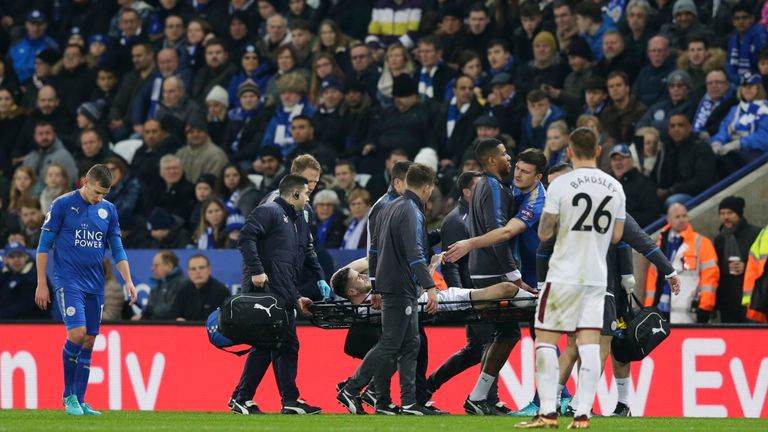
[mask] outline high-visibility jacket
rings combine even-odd
[[[768,225],[759,234],[756,240],[751,246],[744,277],[742,305],[747,306],[747,318],[753,321],[768,323],[768,310],[765,303],[768,298],[768,283],[764,280],[768,275],[764,275],[765,271],[766,261],[768,257]]]
[[[671,317],[678,315],[679,319],[671,319],[671,322],[688,322],[695,323],[695,315],[690,313],[690,306],[698,294],[698,308],[703,310],[710,311],[714,310],[716,303],[716,289],[718,285],[720,275],[716,253],[712,242],[706,237],[695,232],[690,224],[680,235],[684,240],[670,261],[677,272],[681,282],[681,291],[679,295],[670,297]],[[665,280],[663,275],[659,275],[655,266],[650,265],[646,281],[646,291],[645,306],[652,306],[658,303]],[[664,253],[666,247],[670,226],[666,225],[661,231],[657,243]]]

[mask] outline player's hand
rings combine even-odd
[[[262,288],[268,282],[268,278],[266,274],[262,273],[251,277],[252,284],[257,288]]]
[[[427,302],[424,310],[429,314],[433,315],[437,313],[438,309],[438,304],[437,291],[434,287],[427,290]]]
[[[621,283],[622,287],[626,290],[627,295],[631,295],[636,285],[636,281],[634,277],[634,275],[630,274],[626,275],[621,275]]]
[[[311,311],[309,310],[309,306],[313,303],[311,299],[304,297],[300,297],[297,301],[297,303],[299,310],[303,316],[307,317],[311,317],[312,315]]]
[[[137,292],[135,287],[133,283],[129,282],[130,283],[126,283],[125,287],[127,291],[130,298],[130,300],[129,305],[133,305],[136,303],[137,299]]]
[[[681,286],[681,282],[678,276],[673,276],[668,280],[669,286],[670,284],[671,291],[674,295],[678,295],[680,291]]]
[[[439,253],[441,254],[436,254],[431,257],[430,263],[428,267],[429,274],[431,275],[435,272],[442,261],[443,253]]]
[[[381,310],[382,306],[382,299],[380,294],[372,294],[371,297],[371,304],[373,309],[376,310]]]
[[[469,240],[461,240],[449,246],[448,250],[444,254],[444,261],[452,263],[457,261],[469,253],[472,249]]]
[[[38,284],[36,289],[35,296],[35,302],[38,307],[42,310],[47,310],[47,308],[50,303],[50,294],[47,286]]]

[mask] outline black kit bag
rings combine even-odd
[[[235,295],[228,298],[223,302],[219,316],[219,331],[227,338],[238,344],[245,344],[268,349],[274,349],[281,346],[289,326],[289,313],[283,301],[277,296],[269,292],[266,288],[264,293],[251,293]]]
[[[628,298],[628,308],[620,313],[628,324],[623,333],[623,338],[615,335],[612,340],[612,355],[618,361],[626,363],[643,359],[670,335],[670,324],[656,307],[644,307],[634,293]],[[631,303],[633,298],[640,309],[633,310]]]

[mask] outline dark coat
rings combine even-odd
[[[248,116],[242,115],[242,110],[238,109],[232,111],[232,115],[226,125],[223,134],[223,140],[215,143],[225,150],[231,162],[237,162],[246,161],[250,162],[257,158],[265,130],[272,117],[273,111],[260,107],[256,112]],[[239,141],[236,149],[233,147],[239,136]]]
[[[509,135],[518,143],[521,136],[522,130],[521,126],[523,121],[527,114],[527,108],[524,94],[520,91],[516,91],[511,99],[505,103],[494,106],[490,108],[491,113],[498,119],[502,133]]]
[[[432,142],[432,147],[436,149],[440,159],[451,159],[456,167],[458,166],[464,153],[476,137],[476,129],[473,123],[480,116],[484,114],[484,110],[475,97],[473,97],[467,110],[455,124],[451,137],[447,138],[447,125],[451,101],[444,102],[441,107],[431,136]]]
[[[631,100],[625,109],[619,109],[612,103],[605,108],[600,115],[601,126],[607,135],[612,138],[614,142],[630,144],[634,137],[637,123],[643,116],[647,109],[645,105],[632,96]]]
[[[372,121],[368,142],[373,143],[376,147],[376,157],[384,158],[392,149],[402,148],[408,152],[412,159],[424,145],[430,141],[430,135],[432,131],[435,118],[440,105],[431,100],[426,100],[415,105],[405,112],[401,112],[394,106],[380,112]]]
[[[204,284],[199,289],[189,280],[181,286],[174,302],[172,315],[176,318],[182,318],[188,321],[204,321],[212,311],[219,307],[230,294],[229,289],[219,281],[212,277]]]
[[[459,73],[454,69],[443,63],[439,63],[432,79],[434,95],[432,99],[436,100],[438,102],[442,102],[448,85]],[[417,68],[414,72],[413,77],[417,83],[421,72],[421,68]]]
[[[631,86],[643,66],[643,58],[633,54],[626,49],[617,56],[610,60],[606,57],[604,57],[595,65],[594,70],[595,74],[606,79],[611,72],[618,71],[623,71],[629,76],[630,80],[629,82]]]
[[[682,193],[692,195],[696,195],[702,192],[716,182],[716,169],[715,156],[709,144],[695,139],[693,135],[681,143],[671,142],[665,146],[663,152],[663,161],[652,173],[651,178],[659,178],[658,188],[670,189],[673,194]],[[659,177],[656,177],[656,170],[660,170]]]
[[[190,97],[197,102],[201,106],[205,106],[205,99],[210,91],[214,86],[219,85],[226,89],[231,79],[237,72],[237,67],[231,63],[227,63],[216,69],[212,69],[206,65],[200,68],[195,74],[190,95]]]
[[[51,85],[55,88],[62,107],[70,118],[74,118],[77,109],[81,103],[88,101],[91,93],[96,84],[95,73],[89,69],[86,64],[83,63],[71,71],[62,68],[58,75],[54,76],[51,81]]]
[[[468,204],[463,198],[459,198],[456,207],[447,214],[443,220],[441,227],[442,241],[442,249],[445,250],[451,245],[461,240],[469,238],[469,228],[466,220],[468,216]],[[444,263],[442,266],[442,272],[446,282],[449,287],[456,287],[469,288],[473,287],[469,271],[469,256],[465,256],[457,262],[453,263]]]
[[[147,214],[155,207],[160,207],[186,221],[195,205],[195,198],[194,185],[182,177],[180,181],[170,187],[164,184],[162,188],[150,194],[146,194],[144,207]]]
[[[0,319],[43,319],[50,316],[50,312],[41,310],[36,306],[34,301],[37,284],[37,277],[35,264],[33,259],[30,260],[20,273],[13,272],[7,266],[3,266],[0,276]]]
[[[718,263],[720,270],[720,278],[716,293],[717,309],[731,317],[735,314],[743,315],[745,311],[742,305],[744,274],[738,275],[732,275],[729,271],[729,253],[726,249],[727,238],[733,235],[738,245],[738,251],[742,262],[746,264],[750,248],[760,233],[760,228],[750,224],[743,217],[737,226],[730,230],[726,230],[721,226],[719,234],[715,238],[713,243],[718,257]]]
[[[637,222],[642,227],[647,226],[658,218],[661,212],[656,196],[656,188],[654,182],[640,172],[635,168],[631,168],[623,177],[618,179],[622,185],[626,196],[626,212],[632,215]]]
[[[173,314],[173,309],[176,298],[181,288],[188,280],[183,274],[178,265],[164,278],[159,280],[151,278],[150,285],[151,287],[148,302],[142,313],[142,318],[149,320],[172,320],[176,318]]]

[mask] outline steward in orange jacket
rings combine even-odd
[[[751,247],[745,272],[744,279],[742,304],[747,307],[747,319],[756,322],[768,323],[768,275],[765,271],[766,262],[768,257],[768,225],[759,234],[756,240]]]

